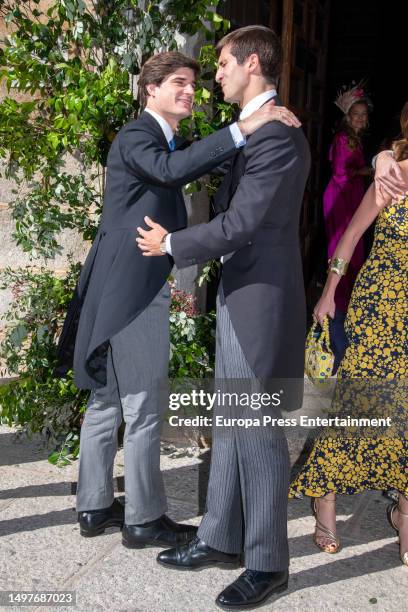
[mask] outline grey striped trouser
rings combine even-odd
[[[272,427],[255,427],[246,429],[241,427],[215,427],[213,419],[213,445],[206,511],[198,532],[199,537],[212,547],[227,553],[244,553],[246,568],[262,571],[279,571],[287,568],[289,563],[287,535],[287,505],[289,481],[289,457],[286,439]],[[220,284],[217,302],[216,378],[219,389],[224,378],[226,388],[231,389],[227,379],[246,379],[237,388],[253,392],[261,389],[242,351],[231,322]],[[215,411],[221,415],[255,418],[259,415],[251,408],[223,408]]]
[[[107,386],[92,391],[81,431],[79,471],[77,495],[77,511],[105,508],[111,505],[114,497],[113,478],[113,466],[117,448],[117,432],[123,418],[126,423],[124,441],[125,503],[125,523],[138,524],[154,520],[166,512],[167,506],[162,476],[160,470],[160,437],[162,420],[168,404],[165,382],[168,376],[169,348],[169,319],[170,289],[167,281],[150,304],[126,327],[110,339],[107,364]]]

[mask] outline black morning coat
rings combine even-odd
[[[292,378],[297,379],[298,387],[303,389],[306,310],[299,237],[299,220],[303,197],[311,160],[309,146],[302,130],[275,121],[265,125],[248,138],[246,146],[239,150],[216,195],[215,206],[218,213],[209,223],[196,225],[175,233],[171,237],[172,254],[177,267],[181,268],[224,255],[221,277],[228,311],[235,331],[246,358],[257,378],[267,381]]]
[[[144,257],[135,240],[138,226],[146,227],[143,220],[146,214],[172,233],[186,227],[187,217],[181,187],[207,173],[222,162],[236,154],[237,150],[229,128],[225,128],[181,150],[170,152],[167,141],[159,124],[149,113],[142,112],[139,118],[132,120],[121,129],[113,142],[108,156],[106,189],[101,220],[97,235],[83,266],[73,299],[70,303],[58,347],[58,365],[55,371],[56,376],[64,376],[73,366],[75,383],[79,388],[91,389],[105,386],[107,353],[110,338],[128,325],[153,299],[165,282],[173,266],[171,256]]]

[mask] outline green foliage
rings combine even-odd
[[[170,317],[171,339],[171,347],[170,378],[192,378],[196,379],[201,378],[213,376],[214,366],[215,314],[198,314],[191,318],[183,315],[185,313],[172,313]]]
[[[54,2],[46,12],[31,8],[38,3],[34,1],[20,3],[22,8],[10,10],[15,4],[11,1],[2,3],[2,12],[15,30],[6,37],[0,61],[0,78],[3,78],[9,92],[30,95],[35,99],[31,102],[19,102],[8,96],[0,105],[1,138],[0,151],[3,156],[9,153],[10,172],[14,172],[17,166],[24,178],[31,178],[36,171],[41,171],[51,164],[58,164],[61,154],[67,151],[73,153],[79,151],[85,155],[86,163],[103,162],[106,143],[134,111],[128,75],[116,54],[107,55],[107,41],[103,49],[95,46],[96,16],[91,18],[82,2]],[[116,30],[119,34],[117,19],[112,19],[105,32],[108,42]]]
[[[201,287],[205,283],[211,282],[212,278],[216,278],[220,267],[220,262],[216,260],[212,260],[204,265],[202,271],[197,280],[198,287]]]
[[[56,360],[56,341],[59,335],[68,303],[72,296],[79,268],[78,264],[73,264],[65,278],[61,279],[55,277],[52,272],[45,269],[35,272],[25,269],[12,270],[7,268],[1,275],[0,289],[8,288],[12,290],[13,300],[10,308],[5,317],[7,322],[6,335],[0,349],[0,358],[6,365],[10,373],[18,378],[0,387],[0,419],[4,424],[21,426],[30,435],[37,433],[45,435],[51,444],[55,445],[65,438],[68,432],[76,432],[79,427],[81,415],[86,404],[88,392],[78,391],[73,382],[72,373],[64,379],[56,379],[52,373]]]
[[[215,332],[215,313],[205,314],[200,314],[197,308],[195,298],[190,294],[181,290],[177,290],[174,283],[172,289],[172,298],[170,318],[170,334],[171,350],[169,370],[170,379],[186,378],[195,379],[209,377],[213,374],[214,366]]]
[[[5,81],[8,91],[32,95],[35,100],[28,102],[6,97],[0,105],[0,118],[1,132],[0,155],[10,154],[11,169],[17,165],[26,178],[31,178],[35,171],[43,169],[45,160],[56,164],[61,153],[82,151],[87,162],[105,163],[107,152],[115,134],[137,109],[129,85],[129,73],[138,74],[142,61],[155,51],[176,48],[175,32],[193,34],[200,30],[212,36],[210,28],[202,24],[209,20],[219,29],[225,22],[208,7],[218,5],[218,0],[156,2],[146,3],[135,0],[118,0],[92,3],[92,12],[82,0],[55,0],[47,10],[40,10],[38,0],[24,0],[17,9],[13,0],[5,0],[0,5],[0,13],[14,29],[5,39],[0,58],[0,77]]]
[[[79,445],[80,441],[80,437],[79,432],[70,431],[59,445],[56,450],[49,455],[48,460],[50,463],[59,467],[64,467],[70,464],[74,460],[78,458],[80,449]]]
[[[88,392],[77,390],[71,371],[66,378],[55,378],[52,373],[56,363],[56,349],[67,307],[72,295],[79,269],[79,264],[72,264],[66,277],[58,278],[44,268],[37,272],[26,269],[13,270],[7,269],[2,273],[0,289],[8,288],[12,290],[13,300],[10,308],[5,317],[7,323],[6,334],[0,350],[0,359],[17,379],[0,386],[0,421],[9,425],[17,425],[30,435],[40,433],[46,436],[50,444],[57,449],[50,455],[49,460],[62,468],[78,455],[80,421],[86,406]],[[169,374],[170,378],[203,378],[212,374],[214,355],[214,314],[203,315],[198,312],[193,296],[173,287],[170,324],[171,356]]]
[[[25,252],[29,252],[32,257],[41,257],[50,259],[63,251],[59,242],[59,233],[62,228],[71,228],[80,231],[84,239],[91,240],[96,236],[100,211],[100,202],[97,191],[93,185],[97,176],[86,177],[82,174],[72,175],[52,167],[44,173],[41,181],[30,181],[28,194],[20,193],[18,188],[12,191],[17,196],[12,209],[12,215],[15,221],[15,230],[13,234],[13,239]]]

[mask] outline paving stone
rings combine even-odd
[[[214,599],[220,591],[239,575],[239,570],[223,571],[212,569],[199,572],[181,572],[166,570],[156,564],[156,556],[159,549],[129,550],[122,547],[120,531],[113,528],[100,537],[88,539],[80,537],[74,509],[75,498],[72,494],[72,483],[77,480],[78,463],[59,469],[46,462],[48,451],[40,447],[41,439],[14,441],[12,429],[0,427],[0,589],[73,590],[77,592],[77,611],[109,610],[135,612],[211,612],[216,610]],[[338,530],[343,546],[337,555],[329,555],[319,552],[312,542],[314,524],[308,499],[290,500],[288,529],[291,560],[291,573],[288,592],[272,599],[261,609],[295,611],[333,609],[343,612],[372,610],[400,612],[405,609],[408,598],[408,571],[400,564],[395,535],[386,521],[385,512],[388,501],[377,491],[359,495],[340,497],[338,501]],[[163,453],[161,462],[169,504],[169,513],[173,518],[199,525],[200,483],[204,488],[207,468],[203,458],[185,456],[173,459]],[[123,475],[123,451],[119,450],[115,464],[115,476]],[[72,612],[73,608],[59,606],[58,611]]]

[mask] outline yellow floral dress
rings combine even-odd
[[[380,413],[391,417],[391,426],[383,435],[361,435],[361,429],[355,436],[349,428],[346,435],[339,430],[327,429],[319,435],[306,462],[290,486],[290,498],[300,493],[314,497],[322,496],[330,492],[353,494],[369,489],[395,489],[408,495],[408,437],[407,426],[408,404],[408,197],[394,205],[382,210],[377,220],[372,250],[358,277],[352,294],[345,325],[349,345],[338,371],[336,388],[330,412],[340,416],[353,414],[378,417]]]

